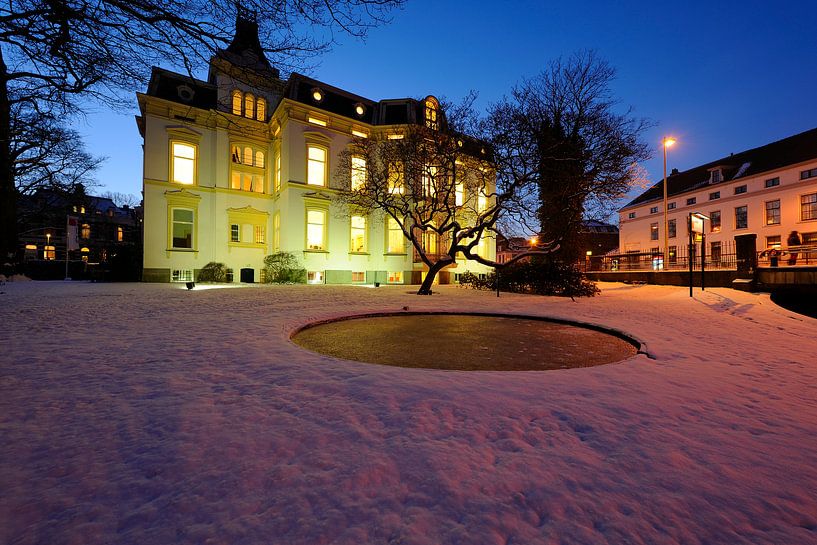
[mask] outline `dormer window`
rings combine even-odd
[[[722,181],[722,173],[720,169],[716,169],[711,171],[711,176],[710,183],[714,184]]]
[[[439,111],[439,102],[433,97],[429,96],[424,100],[425,123],[426,127],[432,130],[439,130],[439,125],[438,119]]]
[[[232,91],[231,98],[231,114],[245,117],[249,119],[254,119],[260,121],[266,121],[266,100],[261,97],[256,97],[251,93],[244,93],[237,89]]]
[[[361,103],[356,103],[354,109],[357,116],[362,117],[365,113],[365,106]]]
[[[313,88],[311,92],[312,99],[317,103],[319,103],[323,101],[324,97],[324,95],[323,91],[319,88]]]

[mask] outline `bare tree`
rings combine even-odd
[[[579,258],[581,224],[588,213],[606,212],[641,178],[636,163],[650,158],[650,147],[641,139],[648,122],[633,117],[631,111],[616,113],[610,87],[615,70],[592,52],[584,52],[553,62],[545,72],[514,87],[510,97],[493,106],[487,125],[487,133],[493,143],[500,185],[518,184],[526,189],[517,191],[515,214],[508,214],[524,224],[528,218],[537,218],[541,239],[559,241],[561,248],[555,256],[571,264]]]
[[[22,104],[30,112],[51,111],[66,116],[79,111],[78,97],[92,97],[117,106],[126,104],[122,91],[129,91],[148,80],[151,66],[162,63],[184,68],[190,74],[208,60],[213,53],[231,41],[237,3],[224,0],[16,0],[0,6],[0,256],[6,257],[16,249],[16,206],[18,193],[13,153],[13,117]],[[322,52],[333,42],[335,29],[356,36],[364,36],[369,28],[385,21],[391,9],[401,5],[404,0],[274,0],[243,0],[240,5],[249,12],[257,13],[260,39],[273,61],[284,67],[291,66],[296,59]]]
[[[513,202],[518,184],[510,184],[497,193],[495,182],[495,169],[489,144],[458,131],[472,121],[471,98],[458,107],[442,108],[437,121],[429,126],[409,125],[403,128],[399,138],[391,138],[381,135],[370,138],[358,138],[352,146],[341,154],[337,176],[343,187],[337,198],[344,209],[366,215],[383,213],[399,226],[417,257],[429,268],[417,294],[429,294],[436,275],[445,268],[454,264],[459,257],[493,267],[505,266],[488,257],[487,242],[497,237],[497,224],[508,202]],[[542,248],[528,253],[545,253],[551,248]]]

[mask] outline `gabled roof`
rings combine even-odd
[[[673,196],[706,186],[711,187],[756,175],[817,158],[817,128],[762,146],[727,156],[682,172],[669,175],[667,181],[668,196]],[[623,209],[663,198],[663,178],[621,209]],[[711,170],[721,166],[722,174],[722,182],[709,184]]]

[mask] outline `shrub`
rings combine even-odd
[[[212,262],[208,262],[201,270],[198,277],[198,282],[213,282],[222,283],[227,281],[227,268],[224,263]]]
[[[307,279],[307,274],[306,269],[302,268],[296,256],[289,252],[277,252],[264,257],[264,281],[267,283],[305,283]]]
[[[594,296],[600,291],[593,282],[588,280],[577,267],[557,262],[542,260],[529,260],[502,268],[499,273],[499,287],[500,291],[572,297],[589,296]],[[489,273],[485,279],[481,279],[476,275],[465,272],[460,277],[460,284],[466,287],[483,290],[497,290],[497,277],[496,272]]]

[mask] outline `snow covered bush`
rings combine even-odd
[[[305,283],[307,278],[307,272],[301,265],[295,255],[289,252],[277,252],[264,257],[264,281],[267,283]]]
[[[569,297],[586,296],[594,296],[600,291],[592,281],[588,280],[576,266],[540,259],[515,263],[499,270],[499,287],[501,291],[542,295],[552,295]],[[485,290],[497,290],[497,275],[494,271],[481,280],[477,275],[466,272],[460,276],[460,284],[466,287]]]
[[[216,262],[208,262],[201,270],[198,277],[198,282],[211,282],[222,283],[227,281],[227,268],[225,264]]]

